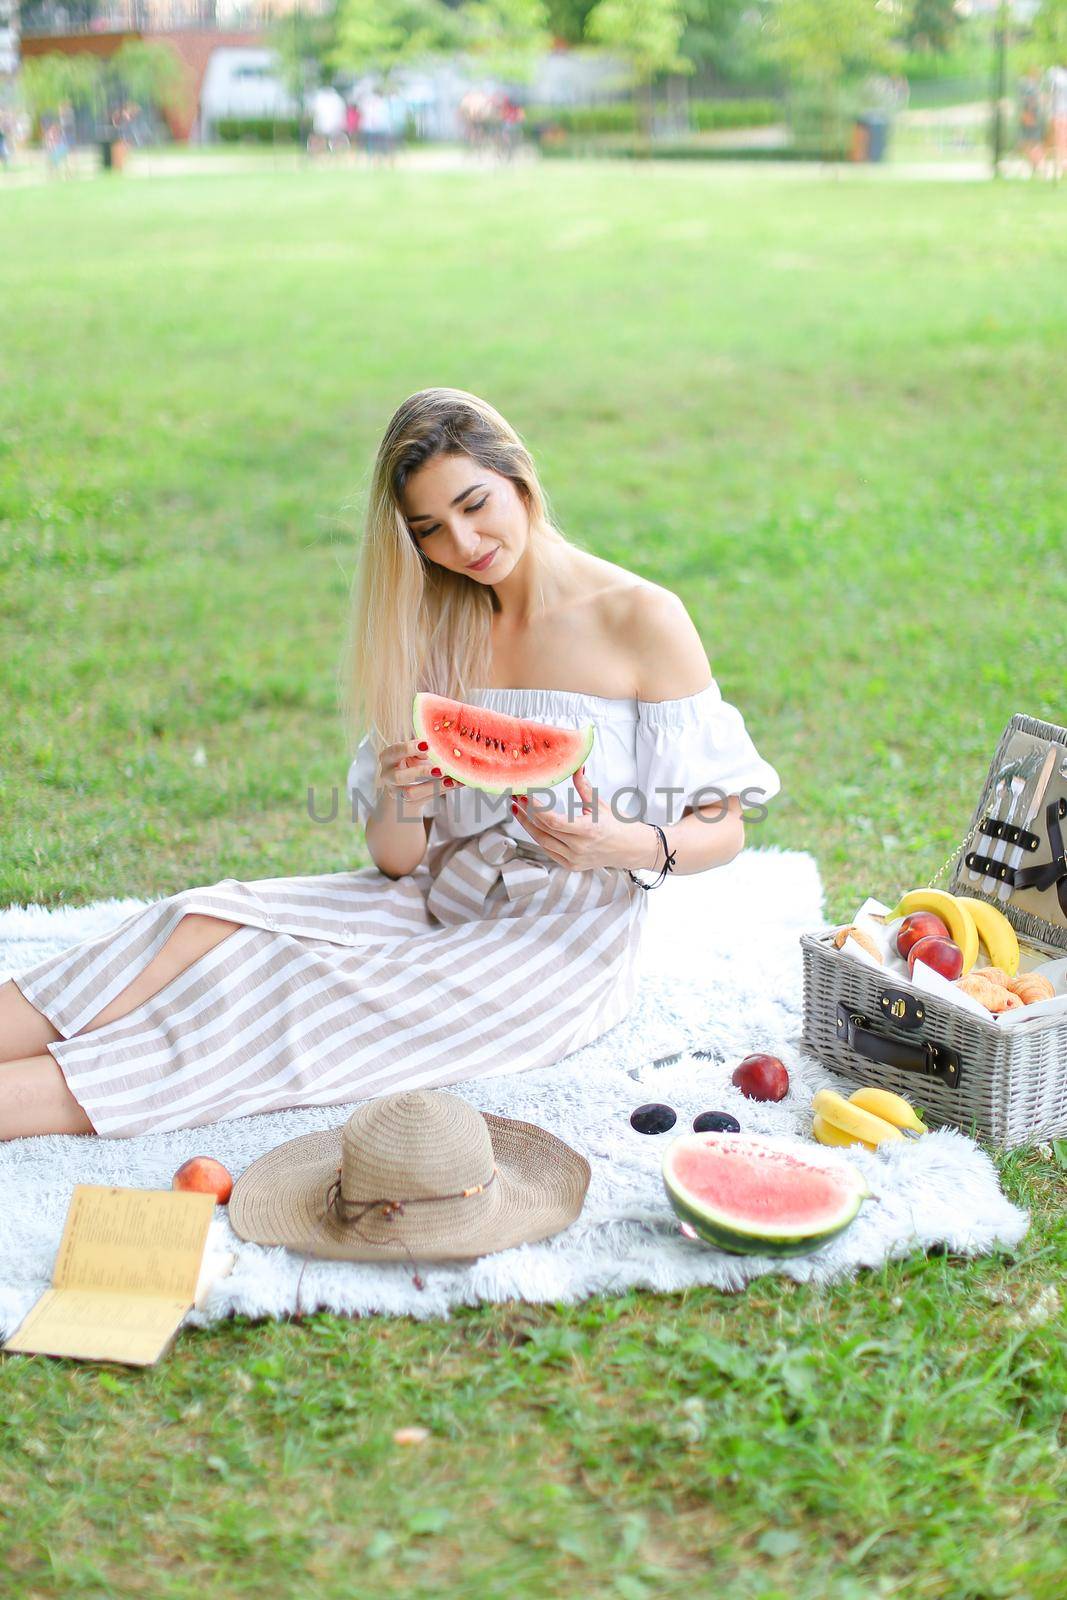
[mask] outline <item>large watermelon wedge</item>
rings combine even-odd
[[[555,786],[565,781],[585,762],[593,743],[594,727],[591,723],[579,730],[560,728],[511,716],[422,691],[414,696],[413,723],[417,739],[427,742],[434,765],[463,784],[496,794],[511,790],[524,794],[530,787]]]
[[[755,1136],[708,1132],[690,1133],[673,1140],[665,1153],[662,1171],[668,1196],[676,1213],[706,1241],[731,1253],[788,1256],[818,1249],[850,1225],[870,1191],[861,1173],[849,1163],[822,1166]]]

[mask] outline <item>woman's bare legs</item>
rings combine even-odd
[[[44,1047],[63,1036],[26,998],[11,979],[0,986],[0,1140],[46,1133],[94,1133],[87,1115],[68,1088],[57,1061]],[[205,914],[187,913],[157,955],[129,985],[79,1031],[82,1035],[127,1014],[242,925]]]
[[[0,1064],[0,1141],[32,1135],[51,1133],[95,1133],[90,1120],[67,1086],[61,1070],[51,1053],[40,1056]]]

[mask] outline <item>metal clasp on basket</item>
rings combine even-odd
[[[836,1033],[839,1044],[867,1060],[907,1071],[914,1071],[938,1079],[952,1089],[958,1088],[962,1069],[959,1052],[934,1040],[907,1041],[892,1035],[882,1035],[874,1031],[870,1019],[842,1001],[837,1004]]]
[[[882,990],[878,998],[879,1008],[886,1019],[907,1030],[913,1030],[921,1026],[925,1018],[925,1007],[922,999],[906,991],[895,989]]]

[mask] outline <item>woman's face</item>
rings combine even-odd
[[[408,479],[401,508],[416,547],[431,561],[483,584],[492,585],[513,568],[525,549],[530,524],[525,506],[511,479],[484,467],[466,455],[437,455]]]

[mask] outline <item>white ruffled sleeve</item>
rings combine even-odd
[[[365,827],[378,796],[377,783],[378,754],[369,732],[361,740],[349,769],[346,781],[346,789],[349,799],[349,815]]]
[[[664,826],[680,821],[686,806],[710,806],[733,794],[741,796],[745,811],[766,802],[780,791],[781,783],[776,769],[761,757],[746,729],[740,709],[724,700],[715,680],[695,695],[660,702],[638,701],[636,752],[638,783],[645,806],[643,817]]]

